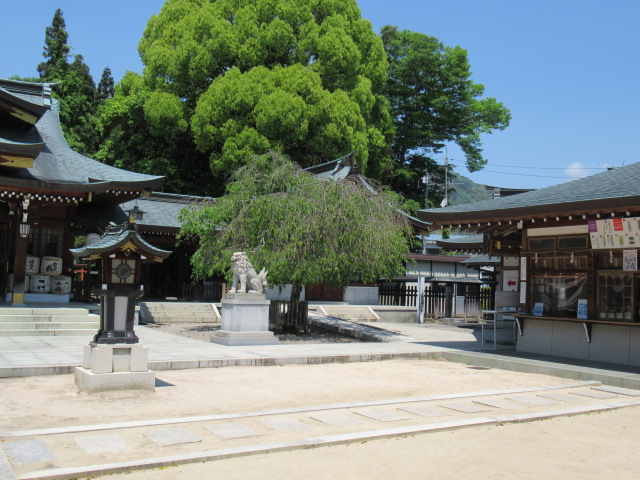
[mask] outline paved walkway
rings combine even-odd
[[[441,327],[433,324],[418,324],[377,322],[372,327],[384,330],[387,338],[389,332],[395,333],[391,341],[352,343],[287,344],[264,346],[225,346],[165,333],[143,326],[135,328],[140,341],[149,348],[149,368],[157,371],[179,369],[236,366],[256,366],[371,361],[408,358],[434,359],[439,358],[467,364],[523,372],[548,374],[575,380],[596,380],[612,386],[640,389],[640,368],[570,360],[565,358],[517,353],[513,350],[482,350],[478,331],[468,328]],[[7,377],[72,373],[82,362],[83,346],[90,340],[82,336],[56,337],[26,337],[0,337],[0,378]]]
[[[481,425],[494,425],[640,406],[640,369],[628,369],[593,363],[569,362],[565,359],[524,355],[511,351],[481,351],[477,332],[472,329],[446,328],[436,326],[377,322],[374,326],[385,330],[386,342],[305,344],[229,347],[167,334],[141,325],[136,331],[150,351],[150,369],[166,372],[158,377],[167,379],[168,372],[209,367],[343,363],[393,359],[443,359],[467,366],[459,368],[500,369],[515,372],[537,373],[570,379],[565,381],[535,380],[533,385],[486,390],[464,391],[458,387],[445,394],[395,397],[393,388],[377,385],[386,395],[364,396],[365,400],[323,404],[303,399],[293,403],[290,395],[271,410],[242,410],[232,404],[212,414],[151,416],[141,420],[97,421],[91,416],[82,424],[80,407],[92,410],[90,397],[74,397],[79,406],[63,408],[61,417],[66,421],[48,424],[38,421],[26,428],[14,423],[0,431],[0,479],[73,478],[256,454],[343,444]],[[81,363],[83,347],[89,339],[82,337],[0,337],[0,377],[21,377],[54,373],[70,373]],[[105,394],[99,399],[115,408],[129,408],[134,397],[110,397]],[[259,391],[251,381],[249,388],[242,387],[238,391],[261,402],[269,388]],[[65,389],[62,393],[58,387],[43,388],[43,395],[53,395],[63,404],[70,401]],[[158,379],[157,384],[169,401],[172,384]],[[374,371],[382,369],[372,363],[367,372],[367,382],[377,384]],[[419,373],[412,372],[409,384]],[[229,392],[230,398],[237,398],[237,393]]]

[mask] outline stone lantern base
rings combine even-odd
[[[148,349],[141,344],[100,344],[92,342],[84,346],[83,366],[75,368],[75,383],[80,392],[91,393],[105,391],[137,389],[155,391],[155,372],[148,370]]]
[[[278,338],[268,330],[269,324],[269,308],[270,302],[264,294],[252,293],[236,293],[227,295],[221,302],[222,307],[221,318],[221,330],[215,332],[211,338],[211,342],[228,346],[263,345],[275,345],[279,343]]]

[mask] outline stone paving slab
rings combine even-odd
[[[474,403],[476,403],[494,408],[501,409],[505,409],[507,410],[516,408],[516,406],[512,403],[502,399],[484,399],[480,400],[474,400]]]
[[[267,418],[259,421],[260,423],[272,429],[277,430],[283,432],[298,432],[312,430],[312,427],[304,423],[294,419],[290,418]]]
[[[0,448],[0,479],[5,480],[17,480],[14,474],[10,464],[2,448]]]
[[[548,393],[541,393],[537,395],[540,397],[548,398],[550,399],[568,403],[579,401],[579,399],[574,396],[569,395],[567,394],[550,392]]]
[[[508,397],[509,400],[520,403],[529,405],[540,406],[546,406],[555,405],[559,402],[546,398],[542,398],[537,396],[518,396],[514,397]]]
[[[614,387],[605,385],[597,386],[592,388],[595,390],[599,390],[616,394],[621,395],[636,397],[640,396],[640,390],[635,390],[624,388]]]
[[[107,435],[99,435],[76,437],[73,439],[85,453],[92,454],[98,454],[118,451],[126,449],[127,445],[120,435],[112,434]]]
[[[439,404],[440,407],[442,407],[464,413],[476,413],[487,412],[491,411],[491,408],[483,407],[484,406],[475,405],[471,403],[458,402],[456,403]]]
[[[427,418],[434,417],[447,416],[451,414],[449,413],[435,408],[417,405],[410,405],[398,407],[398,409]]]
[[[334,412],[319,412],[309,416],[312,418],[328,425],[335,427],[340,427],[360,425],[361,421],[353,417],[342,413]]]
[[[577,395],[594,398],[601,399],[617,398],[617,395],[613,393],[593,390],[582,390],[580,391],[570,392],[574,395]]]
[[[53,460],[53,456],[47,445],[42,440],[36,439],[32,439],[30,440],[10,441],[2,444],[2,447],[10,462],[22,464],[31,463],[44,462]]]
[[[206,427],[207,430],[224,439],[229,439],[242,438],[261,435],[261,433],[246,425],[239,423],[226,423]]]
[[[354,413],[363,416],[382,422],[391,422],[395,421],[406,420],[410,418],[397,412],[395,409],[375,408],[368,408],[366,409],[360,409],[354,410]]]
[[[193,435],[184,429],[176,428],[167,429],[155,430],[144,432],[144,435],[160,446],[169,446],[179,444],[201,442],[201,439]]]

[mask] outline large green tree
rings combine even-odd
[[[481,135],[506,128],[510,120],[510,112],[504,105],[493,98],[483,98],[484,86],[471,81],[471,71],[466,50],[459,47],[447,47],[434,37],[386,25],[381,32],[389,63],[389,77],[386,84],[385,92],[391,106],[391,113],[396,131],[392,145],[395,168],[390,177],[394,188],[412,198],[421,198],[418,187],[420,179],[426,174],[438,180],[432,188],[438,203],[443,193],[443,170],[434,158],[449,143],[456,143],[465,154],[468,171],[477,171],[487,163],[482,154]]]
[[[56,9],[51,26],[47,27],[45,33],[45,44],[43,54],[45,61],[40,63],[37,68],[39,74],[41,79],[60,79],[65,75],[68,69],[68,57],[70,53],[70,48],[68,44],[68,34],[66,30],[66,25],[61,9]]]
[[[45,43],[43,54],[46,60],[37,66],[41,81],[60,84],[54,91],[54,95],[61,100],[60,120],[65,137],[72,148],[84,154],[92,154],[98,150],[98,138],[96,128],[96,110],[98,102],[96,86],[82,55],[78,54],[73,56],[73,61],[69,64],[69,58],[71,49],[68,43],[68,36],[62,10],[56,9],[51,26],[47,27],[45,35]]]
[[[405,218],[400,212],[397,194],[382,190],[375,192],[356,180],[329,181],[319,180],[282,156],[274,154],[253,157],[234,174],[225,195],[212,202],[182,212],[182,236],[198,237],[200,247],[192,259],[195,274],[202,277],[229,272],[230,258],[234,251],[245,251],[255,266],[269,270],[269,284],[293,284],[291,301],[299,300],[300,290],[306,283],[345,286],[356,278],[372,283],[382,276],[390,277],[402,270],[405,252],[409,251],[411,230]]]
[[[362,19],[356,0],[168,0],[159,14],[150,19],[138,48],[144,64],[144,86],[152,94],[145,102],[145,127],[154,138],[161,139],[179,125],[188,125],[184,132],[207,160],[217,179],[217,193],[221,193],[224,179],[252,153],[264,153],[268,148],[288,155],[305,166],[320,163],[352,151],[363,170],[375,176],[384,169],[393,128],[386,100],[382,94],[387,72],[387,60],[381,40],[368,21]],[[129,144],[135,132],[123,130],[115,136],[109,129],[110,119],[104,118],[105,132],[116,143]],[[178,169],[185,168],[185,155],[171,157]],[[107,146],[103,152],[103,158],[118,157]],[[171,108],[161,109],[148,104],[159,100]],[[145,161],[154,162],[149,155]]]

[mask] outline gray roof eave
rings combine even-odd
[[[37,103],[30,102],[19,97],[1,87],[0,88],[0,98],[5,100],[13,104],[17,107],[28,111],[34,115],[39,118],[48,110],[48,106],[36,104]]]
[[[74,249],[70,249],[71,253],[77,258],[82,258],[93,255],[100,255],[106,253],[113,252],[130,241],[135,245],[141,248],[143,252],[149,254],[162,258],[167,258],[172,252],[160,249],[148,243],[134,230],[126,230],[118,234],[105,235],[98,241],[90,245]]]
[[[498,209],[484,209],[473,211],[450,211],[446,208],[418,212],[418,216],[423,220],[431,223],[435,226],[465,224],[472,224],[480,222],[503,220],[517,220],[550,216],[564,216],[572,214],[603,211],[615,209],[624,210],[640,210],[640,194],[639,196],[602,199],[578,202],[538,205],[531,205],[514,208]]]

